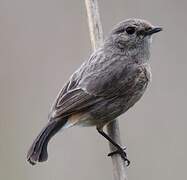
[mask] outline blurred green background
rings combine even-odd
[[[33,167],[26,162],[26,153],[33,140],[41,129],[46,123],[49,110],[51,105],[59,90],[68,78],[85,59],[89,58],[91,51],[84,1],[62,0],[0,0],[0,179],[28,180],[39,179],[52,180],[73,179],[80,180],[87,179],[92,180],[99,179],[113,180],[111,159],[106,156],[109,151],[107,142],[96,132],[95,128],[72,128],[57,135],[51,142],[49,148],[49,161]],[[148,179],[153,180],[163,179],[167,180],[186,179],[186,154],[187,150],[186,133],[187,126],[186,115],[187,86],[186,75],[187,64],[186,55],[187,1],[167,0],[152,1],[148,0],[137,1],[131,0],[99,0],[99,4],[104,31],[106,33],[118,22],[127,18],[136,17],[146,19],[155,25],[160,25],[164,27],[164,31],[155,36],[152,48],[152,56],[151,60],[153,80],[144,97],[127,113],[119,118],[122,142],[128,147],[128,156],[132,163],[128,171],[129,180],[135,179],[142,180]]]

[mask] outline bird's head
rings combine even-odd
[[[128,49],[139,48],[149,48],[150,42],[151,44],[151,39],[152,35],[162,30],[162,28],[160,27],[156,27],[151,24],[147,21],[140,19],[129,19],[124,21],[123,21],[116,25],[111,32],[106,40],[106,42],[112,43],[112,45],[122,50]]]

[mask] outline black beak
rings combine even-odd
[[[155,33],[159,32],[163,30],[161,27],[155,27],[145,32],[145,36],[154,34]]]

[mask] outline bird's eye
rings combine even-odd
[[[126,32],[131,35],[135,33],[136,28],[132,26],[126,28]]]

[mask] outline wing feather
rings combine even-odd
[[[56,119],[62,117],[67,116],[74,113],[79,113],[77,112],[83,111],[89,108],[93,105],[99,102],[102,98],[91,95],[87,93],[82,89],[75,89],[63,95],[62,97],[60,96],[57,100],[53,108],[52,113],[52,119]]]
[[[71,77],[69,81],[61,91],[56,100],[52,108],[50,116],[51,120],[64,117],[78,112],[84,111],[97,103],[101,102],[105,99],[109,99],[121,96],[123,96],[129,92],[137,84],[138,80],[142,73],[144,74],[144,68],[138,65],[131,63],[126,63],[126,61],[122,59],[123,60],[110,59],[110,62],[100,51],[97,57],[94,53],[89,60],[83,63],[83,64]],[[101,68],[101,64],[103,65]]]

